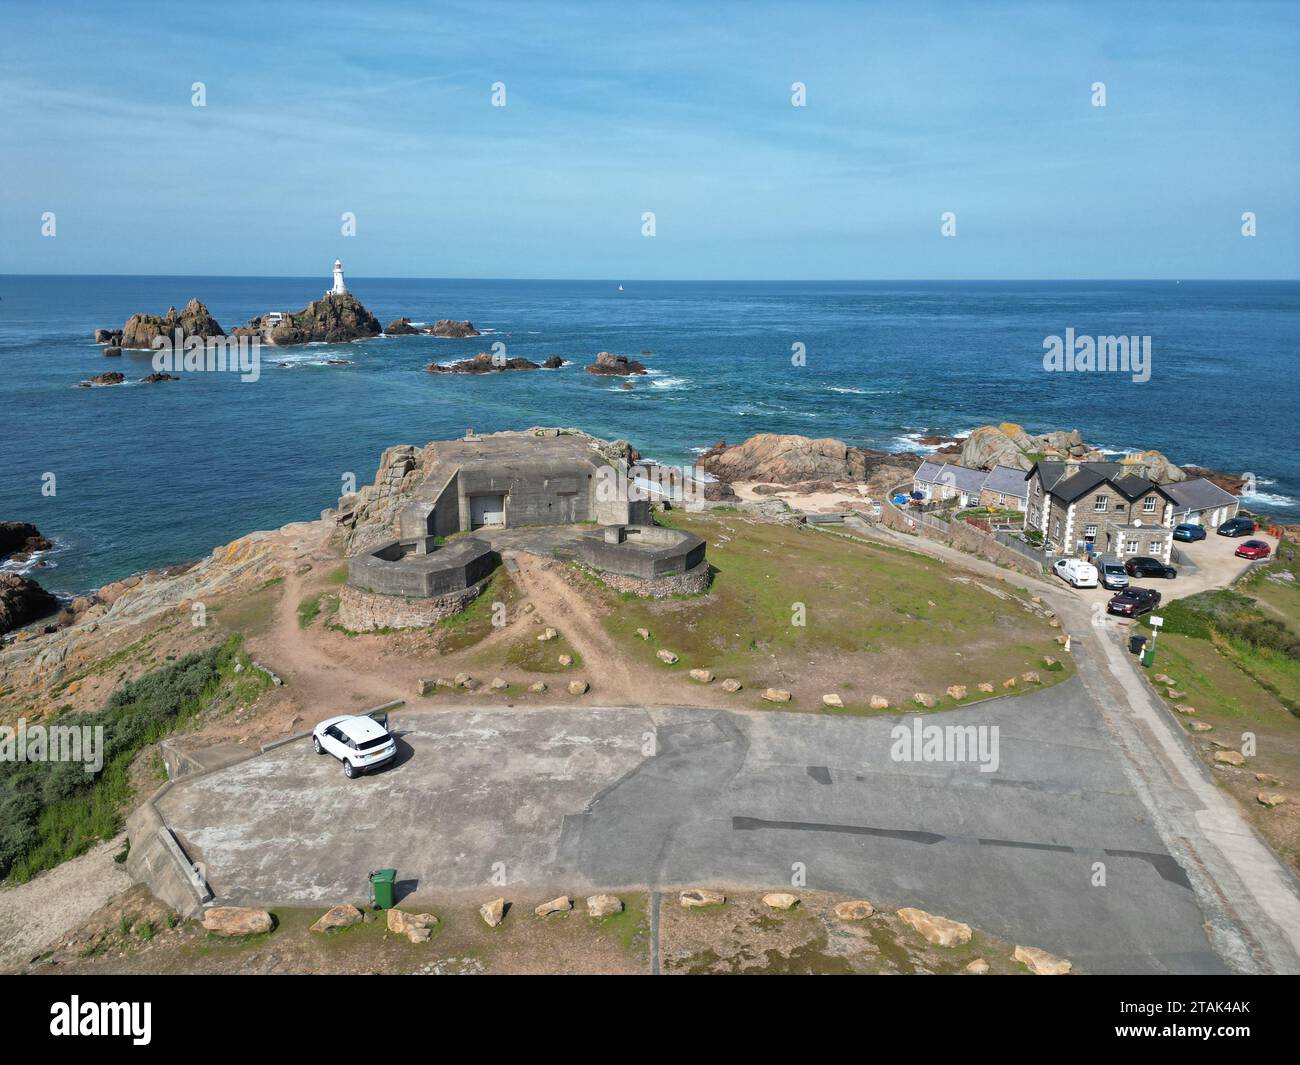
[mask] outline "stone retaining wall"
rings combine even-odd
[[[365,592],[347,585],[342,587],[336,621],[340,626],[354,632],[363,632],[386,629],[424,628],[460,612],[466,608],[480,593],[486,582],[479,582],[471,587],[439,596],[426,598],[411,598]]]
[[[914,515],[898,508],[887,500],[883,504],[879,521],[883,524],[898,531],[914,533],[949,545],[970,554],[1029,576],[1043,577],[1042,564],[1000,543],[996,539],[963,521],[942,522],[936,519]]]
[[[697,594],[707,590],[711,577],[710,564],[705,561],[684,573],[652,578],[641,578],[604,572],[595,573],[601,581],[617,591],[630,593],[645,597],[661,598],[676,594]]]

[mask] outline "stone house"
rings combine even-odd
[[[1024,470],[998,465],[989,470],[976,469],[953,463],[944,463],[927,460],[922,462],[913,476],[913,490],[921,493],[927,501],[956,499],[962,507],[988,506],[1024,511],[1027,490]]]
[[[1028,494],[1025,470],[1000,465],[996,465],[987,474],[982,485],[978,502],[980,506],[1022,511],[1026,509]]]
[[[962,508],[978,504],[984,481],[988,475],[986,471],[970,468],[954,463],[943,463],[924,460],[913,475],[913,491],[920,492],[924,500],[935,502],[956,498]]]
[[[1168,489],[1147,477],[1143,465],[1123,462],[1084,462],[1068,460],[1063,462],[1037,462],[1026,476],[1028,491],[1026,528],[1040,530],[1046,544],[1059,553],[1068,554],[1090,551],[1125,557],[1140,555],[1153,557],[1167,563],[1170,559],[1176,501]]]
[[[1202,525],[1213,530],[1239,513],[1240,499],[1205,478],[1194,478],[1165,487],[1176,502],[1173,519],[1175,525],[1185,523]]]

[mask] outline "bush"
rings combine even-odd
[[[1254,649],[1279,653],[1291,659],[1300,659],[1300,637],[1290,631],[1282,620],[1265,614],[1258,609],[1253,599],[1233,591],[1222,590],[1202,593],[1173,602],[1161,610],[1164,619],[1164,631],[1208,640],[1212,633],[1244,642]]]
[[[103,726],[103,765],[97,773],[87,773],[82,763],[52,762],[9,762],[0,764],[0,878],[11,876],[20,882],[83,852],[99,839],[109,839],[121,829],[121,811],[130,798],[129,767],[137,752],[160,739],[200,709],[219,683],[222,669],[230,665],[238,651],[238,637],[231,637],[224,644],[190,655],[117,688],[100,710],[89,714],[62,714],[49,723],[65,727]]]

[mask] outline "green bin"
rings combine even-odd
[[[394,905],[394,892],[397,870],[389,868],[375,871],[370,874],[371,895],[373,906],[377,909],[391,909]]]

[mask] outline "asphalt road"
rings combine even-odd
[[[1211,948],[1187,877],[1165,848],[1081,684],[1075,679],[1047,691],[930,717],[842,718],[784,713],[632,708],[398,713],[390,721],[402,738],[399,762],[375,775],[348,782],[338,763],[300,742],[171,788],[157,805],[194,860],[201,861],[218,901],[292,903],[364,898],[368,870],[392,865],[399,870],[399,891],[434,901],[439,890],[470,889],[526,900],[599,887],[786,886],[801,867],[809,887],[865,897],[885,907],[912,905],[956,918],[1011,941],[1045,948],[1092,972],[1222,972],[1226,966]],[[987,773],[975,762],[895,760],[890,729],[913,723],[998,727],[999,766]]]

